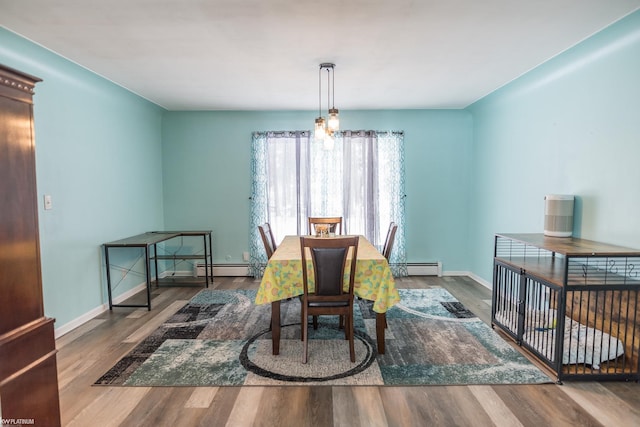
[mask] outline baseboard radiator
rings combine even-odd
[[[435,276],[442,277],[442,262],[432,262],[430,263],[407,263],[407,271],[409,276]]]
[[[248,264],[215,264],[209,266],[210,270],[210,274],[214,277],[218,276],[225,277],[245,276],[249,276],[249,268]],[[194,268],[196,277],[204,277],[205,273],[205,267],[204,263],[196,263]]]
[[[407,263],[407,269],[409,276],[442,276],[442,262],[434,262],[430,263]],[[249,276],[249,268],[247,264],[215,264],[209,267],[213,273],[213,277],[220,276],[234,277],[237,276]],[[195,266],[195,274],[198,278],[204,276],[205,272],[205,268],[204,263],[197,263]]]

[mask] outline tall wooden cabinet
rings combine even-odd
[[[39,242],[32,97],[34,88],[39,79],[0,65],[0,406],[1,418],[10,424],[25,419],[27,424],[46,426],[60,426],[60,415],[53,319],[44,316]]]

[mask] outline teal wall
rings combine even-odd
[[[474,119],[471,231],[469,269],[487,281],[491,280],[493,234],[500,232],[542,232],[544,225],[544,194],[576,194],[574,236],[640,249],[640,12],[636,12],[469,107]]]
[[[343,129],[405,130],[407,213],[407,253],[409,262],[442,261],[445,272],[470,271],[479,278],[490,282],[493,234],[497,232],[542,232],[544,194],[561,193],[577,195],[575,235],[640,248],[640,167],[640,12],[635,13],[467,108],[457,110],[341,111]],[[101,247],[102,243],[153,229],[205,228],[214,230],[215,263],[239,263],[248,243],[251,135],[252,131],[310,129],[314,112],[169,112],[0,27],[0,62],[44,79],[36,88],[35,103],[36,158],[45,313],[57,319],[57,328],[94,311],[107,301]],[[117,277],[117,295],[142,282],[140,274]],[[44,212],[41,195],[52,194],[54,209]],[[117,262],[136,264],[137,254],[124,254]]]
[[[201,228],[212,229],[214,233],[214,263],[242,263],[242,252],[248,251],[249,228],[251,135],[253,131],[311,129],[315,114],[311,112],[298,111],[294,112],[166,112],[163,121],[163,161],[165,224],[168,229]],[[469,189],[471,160],[472,122],[470,113],[462,110],[400,110],[396,111],[341,111],[341,129],[403,130],[405,134],[407,224],[406,230],[408,262],[442,261],[446,270],[467,270],[467,239],[469,219]]]
[[[45,315],[56,318],[56,327],[60,327],[107,302],[103,272],[102,243],[163,226],[161,151],[161,122],[163,110],[114,84],[0,27],[0,63],[44,79],[36,86],[34,104],[37,178],[43,286]],[[139,276],[123,279],[116,293],[121,293],[141,281]],[[52,195],[53,209],[44,211],[43,194]]]

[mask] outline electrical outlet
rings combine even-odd
[[[243,252],[243,259],[245,262],[249,261],[249,252]]]
[[[51,195],[44,195],[44,209],[47,210],[51,210],[52,208],[52,199]]]

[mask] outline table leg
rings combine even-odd
[[[146,276],[147,294],[147,305],[148,311],[151,311],[151,273],[150,268],[151,270],[150,260],[149,247],[148,245],[144,247],[145,257],[145,272]]]
[[[376,334],[377,340],[378,354],[385,354],[385,339],[386,317],[386,313],[376,313]]]
[[[105,253],[106,274],[107,282],[108,293],[109,305],[109,310],[112,310],[113,308],[112,294],[111,283],[109,257],[109,247],[107,246],[106,245],[104,249]]]
[[[279,355],[280,333],[280,300],[272,302],[271,324],[272,342],[272,355]]]

